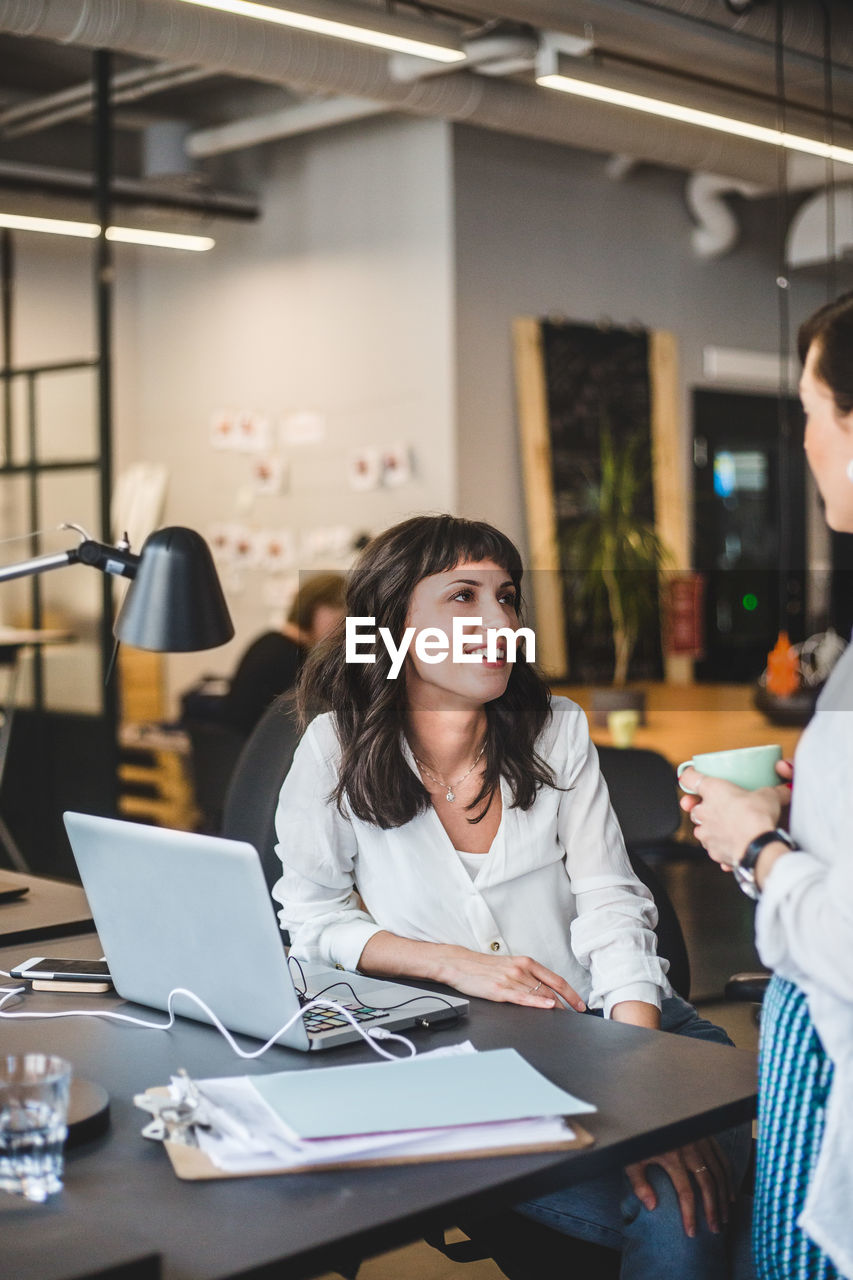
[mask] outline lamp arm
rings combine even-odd
[[[31,576],[76,563],[82,563],[113,575],[134,578],[142,557],[121,546],[111,546],[84,537],[79,546],[66,551],[46,554],[13,564],[0,567],[0,582]]]
[[[77,562],[78,556],[77,547],[69,551],[47,554],[9,565],[0,566],[0,582],[37,574]]]

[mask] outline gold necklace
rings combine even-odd
[[[446,789],[446,801],[452,804],[456,798],[454,788],[459,786],[474,770],[485,752],[486,746],[485,740],[470,769],[455,782],[446,782],[431,772],[424,763],[413,753],[414,758],[423,772],[431,779]]]

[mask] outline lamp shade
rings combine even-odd
[[[184,527],[168,527],[151,534],[144,543],[138,568],[115,623],[114,632],[117,639],[137,648],[166,652],[196,651],[216,647],[233,638],[234,629],[208,545],[197,532]]]

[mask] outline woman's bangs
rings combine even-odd
[[[516,582],[520,581],[523,572],[519,553],[511,540],[493,527],[485,523],[449,518],[446,528],[436,530],[430,545],[426,546],[421,578],[448,571],[461,563],[491,560],[507,572]]]

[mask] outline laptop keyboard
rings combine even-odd
[[[314,1008],[303,1013],[303,1022],[309,1035],[315,1035],[322,1032],[329,1031],[344,1027],[351,1026],[349,1019],[331,1009]],[[344,1005],[351,1016],[358,1024],[380,1020],[388,1016],[387,1011],[364,1005]]]

